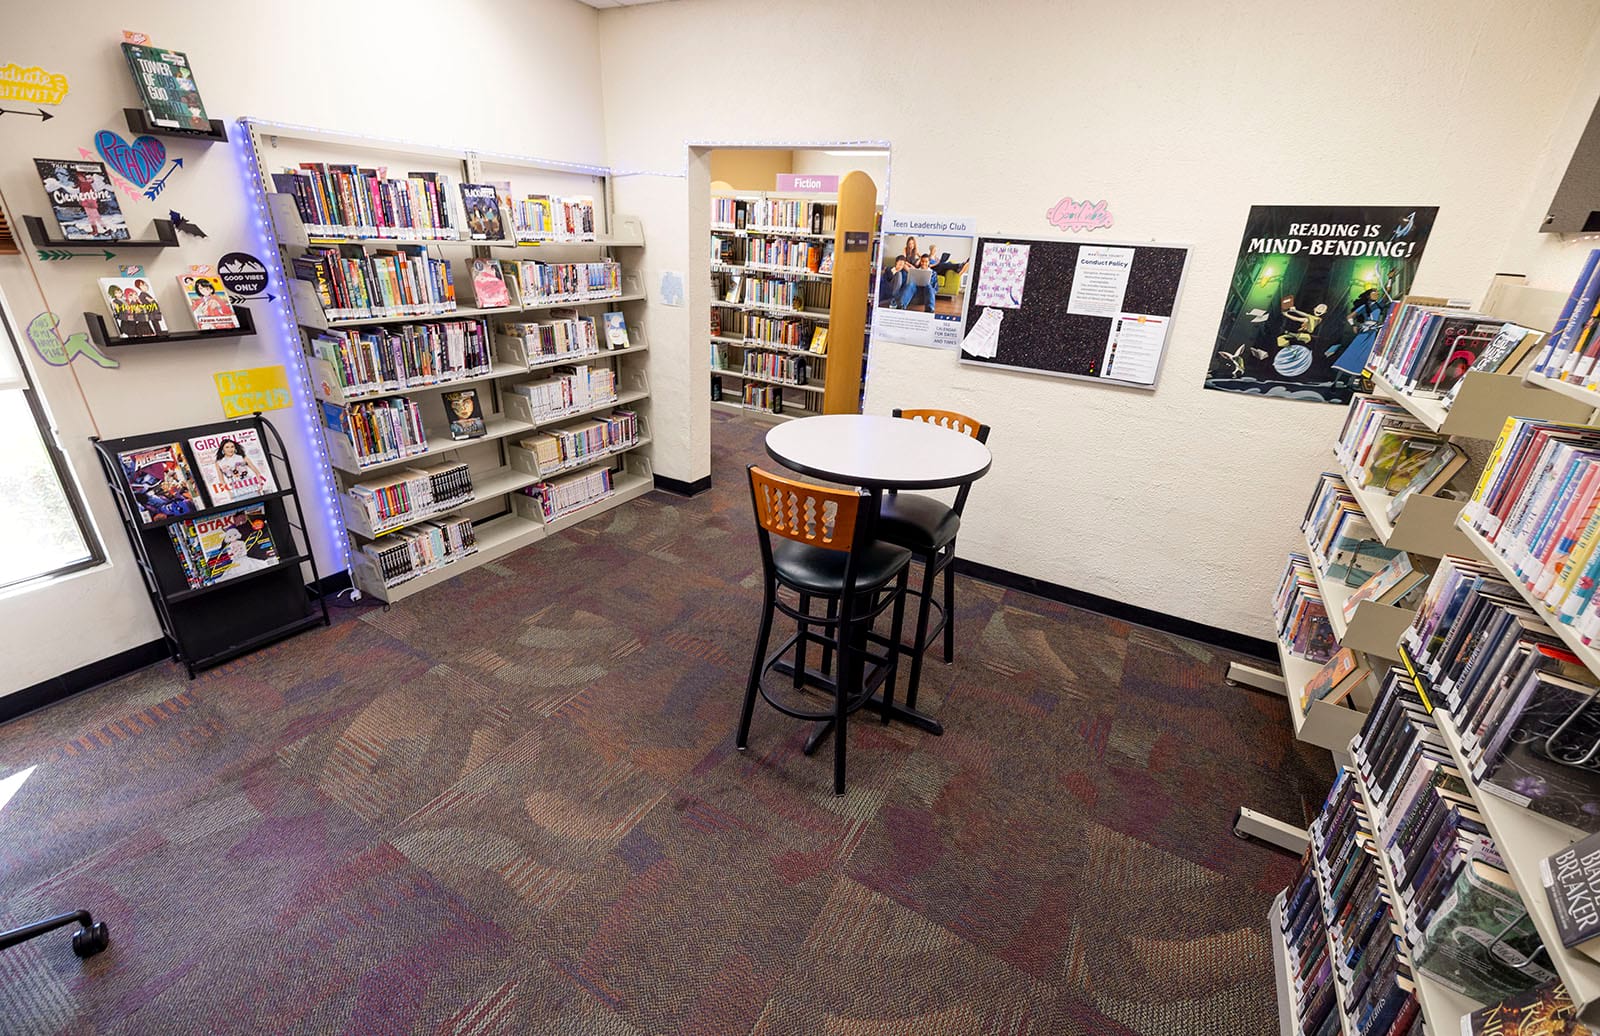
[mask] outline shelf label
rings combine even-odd
[[[224,414],[229,418],[246,416],[259,411],[287,408],[293,405],[286,369],[282,364],[263,367],[215,372],[214,378]]]
[[[838,191],[839,179],[838,175],[802,174],[783,173],[776,176],[776,192],[789,193],[834,193]]]

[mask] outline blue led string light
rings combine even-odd
[[[292,283],[284,269],[279,244],[261,179],[262,165],[255,148],[252,119],[239,119],[236,152],[247,197],[254,202],[252,237],[256,253],[268,267],[269,285],[278,288],[275,306],[280,318],[280,340],[275,344],[297,376],[290,379],[300,392],[295,405],[316,458],[323,506],[321,512],[329,539],[343,570],[352,567],[349,541],[343,522],[339,491],[318,417],[319,410],[290,296]],[[258,330],[265,337],[271,322],[263,319]]]

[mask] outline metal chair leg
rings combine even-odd
[[[834,723],[834,794],[841,797],[845,792],[846,756],[847,701],[857,684],[857,655],[849,641],[853,633],[851,622],[845,621],[839,624],[837,633],[838,653],[838,673],[835,682]],[[846,608],[845,613],[848,618],[852,609]]]
[[[948,546],[949,556],[944,567],[944,624],[942,632],[943,636],[944,660],[947,665],[953,663],[953,649],[955,620],[954,563],[955,545],[953,541]]]
[[[796,653],[793,677],[793,686],[800,690],[804,685],[808,647],[806,635],[809,628],[805,619],[797,619],[797,634]],[[803,592],[799,594],[798,609],[801,613],[809,615],[811,595]]]
[[[919,592],[920,602],[906,694],[906,707],[915,709],[920,681],[923,655],[927,646],[927,634],[936,574],[932,556],[919,559],[923,565],[922,585]]]
[[[740,751],[746,750],[755,701],[764,663],[775,611],[774,603],[775,587],[769,579],[764,590],[763,611],[741,713],[736,739],[736,748]]]
[[[909,578],[909,564],[897,577],[894,593],[895,597],[891,612],[891,630],[888,639],[890,646],[886,649],[890,670],[884,684],[881,723],[886,726],[889,721],[894,699],[895,685],[899,672],[899,659],[903,651],[902,643],[905,596]]]
[[[824,675],[831,673],[833,664],[833,653],[832,640],[823,643],[820,670]],[[838,599],[830,597],[827,602],[826,616],[830,621],[838,617]]]

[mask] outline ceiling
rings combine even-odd
[[[580,0],[580,2],[597,9],[603,9],[627,6],[638,6],[650,3],[663,2],[663,0]]]

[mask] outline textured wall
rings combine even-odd
[[[1132,603],[1258,636],[1271,631],[1267,602],[1317,471],[1326,467],[1343,408],[1240,397],[1201,389],[1243,221],[1250,204],[1438,204],[1442,210],[1415,288],[1426,293],[1479,296],[1516,241],[1525,258],[1534,227],[1523,213],[1545,157],[1565,157],[1576,138],[1559,140],[1576,88],[1594,95],[1575,70],[1594,35],[1600,10],[1586,0],[1528,4],[1507,0],[1327,6],[1244,0],[1224,4],[1071,2],[921,5],[909,23],[904,7],[828,1],[782,7],[710,0],[608,10],[600,17],[608,143],[613,164],[654,169],[681,168],[686,141],[890,140],[893,208],[976,216],[988,231],[1050,234],[1044,212],[1061,197],[1106,199],[1117,222],[1105,239],[1190,243],[1194,251],[1159,389],[1151,393],[958,366],[950,356],[896,345],[874,349],[867,406],[938,405],[973,412],[994,425],[995,468],[972,495],[961,543],[966,557]],[[770,39],[809,40],[805,99],[776,104],[763,90],[727,90],[727,34],[748,29]],[[1548,287],[1570,284],[1581,247],[1540,242],[1537,272]],[[657,335],[653,365],[684,364],[704,381],[705,344]]]

